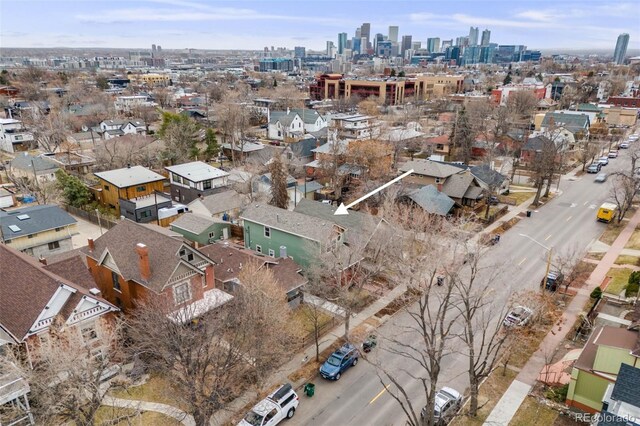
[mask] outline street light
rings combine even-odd
[[[545,272],[542,288],[543,293],[547,286],[547,282],[548,276],[550,270],[552,255],[553,247],[548,247],[538,241],[530,236],[525,234],[520,233],[519,236],[525,237],[543,248],[548,251],[547,263],[546,268],[546,274]]]

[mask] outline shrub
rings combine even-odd
[[[602,297],[602,289],[599,287],[597,287],[591,292],[590,297],[590,298],[598,300],[599,299]]]
[[[631,282],[626,286],[625,291],[625,297],[628,297],[637,296],[640,288],[640,284],[638,283],[631,283]]]
[[[566,400],[567,395],[569,386],[569,384],[565,384],[565,385],[548,389],[545,393],[545,397],[554,401],[562,403]]]
[[[640,271],[633,271],[630,275],[628,279],[628,283],[637,285],[640,284]]]

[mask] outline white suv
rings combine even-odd
[[[292,418],[299,403],[299,397],[292,388],[291,384],[285,384],[254,406],[251,411],[247,413],[242,421],[237,426],[272,426],[276,425],[286,418]]]

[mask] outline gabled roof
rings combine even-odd
[[[345,229],[347,234],[357,234],[365,238],[369,236],[375,226],[381,219],[368,214],[350,210],[348,215],[335,215],[337,207],[332,205],[310,200],[303,197],[294,209],[294,212],[303,214],[307,216],[317,218],[321,223],[326,224],[333,223]]]
[[[244,206],[247,202],[247,196],[239,194],[235,190],[231,189],[204,196],[189,203],[190,206],[195,203],[200,203],[213,215],[233,210]]]
[[[623,363],[620,367],[618,374],[611,396],[613,400],[624,402],[640,409],[640,394],[638,391],[638,387],[640,383],[640,369],[631,366]]]
[[[134,166],[130,167],[107,171],[104,172],[94,173],[95,176],[108,182],[119,188],[123,188],[148,183],[165,180],[165,177],[142,166]]]
[[[172,229],[175,227],[192,233],[198,235],[207,230],[213,225],[220,222],[219,220],[214,220],[213,218],[209,217],[202,216],[194,213],[185,213],[177,219],[170,224]]]
[[[424,159],[419,159],[415,160],[409,161],[399,168],[399,171],[406,172],[412,169],[414,170],[414,174],[418,175],[441,178],[446,178],[460,172],[466,167],[457,165],[450,164]]]
[[[86,270],[80,259],[49,269],[34,258],[5,245],[0,243],[0,270],[2,274],[0,281],[0,326],[13,336],[20,343],[29,333],[31,328],[61,286],[67,286],[75,290],[75,294],[68,298],[60,312],[65,318],[72,314],[74,309],[83,297],[97,301],[113,311],[119,310],[101,298],[90,293],[86,286],[92,284],[93,280],[87,281],[87,276],[81,277],[82,282],[78,283],[71,280],[83,274],[82,269]],[[60,270],[64,272],[64,276],[59,275]]]
[[[260,180],[266,184],[271,185],[272,182],[271,177],[271,173],[269,173],[271,172],[265,173],[260,176]],[[287,177],[286,181],[286,185],[287,187],[294,186],[297,184],[297,180],[292,176],[288,174]]]
[[[174,173],[191,181],[198,182],[224,177],[229,175],[229,173],[200,161],[196,161],[187,163],[166,167],[164,168],[172,173]]]
[[[445,194],[437,190],[436,186],[428,185],[408,193],[407,197],[429,213],[443,216],[448,214],[455,204],[454,200]]]
[[[473,176],[470,172],[465,173],[461,173],[453,175],[448,177],[442,187],[442,192],[452,198],[466,198],[466,194],[475,178]],[[471,198],[475,199],[475,194],[470,194]]]
[[[349,140],[341,140],[334,142],[328,142],[317,148],[310,150],[315,153],[328,154],[336,154],[340,155],[346,153],[349,144]]]
[[[145,286],[158,293],[162,290],[178,265],[185,262],[179,257],[179,250],[185,245],[182,240],[169,236],[165,231],[157,230],[157,226],[145,226],[127,219],[123,219],[115,226],[94,241],[95,249],[91,252],[87,246],[83,250],[84,254],[99,262],[103,260],[107,252],[111,257],[125,280],[133,280]],[[151,275],[149,282],[142,278],[139,268],[139,257],[136,251],[136,246],[139,242],[147,246]],[[192,252],[199,253],[197,249],[191,248]]]
[[[294,211],[290,211],[265,204],[251,203],[243,212],[240,217],[245,220],[293,234],[301,237],[319,242],[325,242],[329,237],[332,229],[333,223],[319,220],[314,217]]]
[[[586,114],[572,114],[564,113],[550,112],[545,114],[541,127],[549,127],[552,119],[555,126],[560,126],[572,132],[583,131],[588,129],[590,124],[589,116]]]
[[[42,172],[53,173],[60,168],[55,162],[43,156],[31,156],[26,152],[25,152],[19,154],[10,162],[11,168],[14,168],[27,171],[33,175],[33,171],[35,167],[36,172]]]
[[[4,240],[35,234],[44,231],[67,226],[77,223],[76,219],[58,206],[50,205],[37,205],[29,207],[22,207],[18,209],[9,211],[0,211],[0,226],[2,230],[2,236]]]
[[[313,149],[317,148],[318,140],[314,137],[306,137],[305,139],[301,139],[300,141],[288,144],[287,147],[296,157],[309,157],[313,155]]]
[[[541,136],[537,136],[528,138],[524,145],[522,149],[532,151],[541,151],[546,146],[552,146],[553,142],[545,136],[539,135]]]
[[[507,177],[498,172],[494,170],[487,164],[483,164],[478,166],[471,166],[470,171],[475,178],[485,183],[491,187],[499,187],[507,178]]]

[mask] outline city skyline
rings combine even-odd
[[[267,46],[285,47],[304,46],[309,50],[325,51],[326,41],[332,41],[338,47],[338,33],[346,32],[350,39],[361,23],[371,23],[370,38],[377,33],[387,34],[389,26],[399,26],[398,38],[408,35],[425,45],[427,38],[453,39],[469,34],[469,27],[491,30],[491,41],[504,44],[522,44],[535,49],[607,49],[613,51],[618,35],[623,32],[630,35],[628,50],[640,49],[640,30],[637,25],[640,14],[637,5],[631,2],[599,3],[586,1],[523,1],[513,5],[498,0],[480,2],[462,1],[453,5],[407,1],[390,4],[378,1],[361,2],[325,2],[327,13],[319,13],[315,5],[290,1],[237,1],[232,3],[223,1],[156,0],[123,2],[89,1],[80,2],[62,1],[28,1],[1,4],[0,35],[2,47],[61,47],[148,48],[153,43],[162,45],[164,49],[246,49],[259,50]]]

